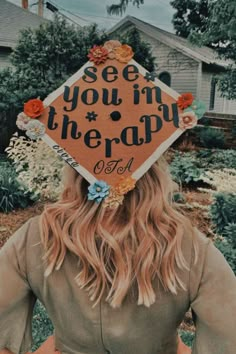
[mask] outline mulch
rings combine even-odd
[[[45,203],[41,202],[39,202],[32,206],[25,209],[21,209],[15,210],[7,214],[3,213],[0,213],[0,248],[1,248],[10,236],[19,228],[29,219],[34,216],[39,215],[42,213]]]

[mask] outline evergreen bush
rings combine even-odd
[[[5,161],[1,161],[0,164],[0,212],[7,213],[17,208],[25,208],[33,203],[39,199],[39,195],[33,191],[30,191],[23,185],[17,180],[17,175],[13,166],[9,162]]]
[[[236,208],[236,194],[230,193],[218,193],[214,195],[214,200],[211,206],[210,207],[210,213],[211,219],[214,225],[215,229],[218,234],[224,235],[225,229],[226,226],[231,223],[235,222]]]
[[[184,185],[194,184],[195,185],[200,182],[202,182],[201,173],[202,175],[203,171],[200,167],[197,166],[197,162],[195,157],[194,155],[190,153],[182,154],[177,153],[174,158],[170,165],[170,171],[172,175],[172,178],[178,183],[180,183]]]
[[[200,141],[203,146],[207,148],[224,148],[225,146],[225,137],[224,132],[220,129],[213,128],[209,127],[203,129],[201,129],[198,134],[199,134]]]

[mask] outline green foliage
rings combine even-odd
[[[188,153],[186,154],[177,153],[174,158],[170,165],[170,171],[172,175],[172,177],[177,183],[186,184],[184,185],[194,184],[194,185],[199,182],[202,182],[201,175],[203,171],[200,167],[197,166],[197,164],[196,157],[193,155]]]
[[[125,43],[129,45],[133,48],[135,55],[134,54],[134,59],[150,72],[154,72],[156,70],[157,66],[155,62],[155,58],[152,54],[152,49],[150,44],[146,42],[142,41],[139,31],[135,28],[133,28],[126,34],[121,37],[120,38],[121,42]]]
[[[233,246],[231,244],[227,239],[221,240],[217,239],[215,242],[215,246],[219,249],[224,256],[225,258],[236,275],[236,249],[231,247]]]
[[[185,203],[186,201],[186,200],[183,194],[179,192],[177,192],[173,194],[173,201],[176,203]]]
[[[53,334],[53,326],[51,320],[50,320],[44,307],[39,301],[37,301],[34,308],[33,318],[32,325],[32,332],[34,345],[32,349],[32,351],[34,351],[38,349],[41,345],[49,336]]]
[[[236,69],[232,67],[231,68],[231,69],[226,71],[224,74],[219,77],[218,78],[218,86],[223,96],[227,97],[228,99],[232,99],[232,100],[236,99]]]
[[[236,249],[236,223],[234,222],[230,222],[232,223],[227,224],[224,229],[224,235],[228,241],[232,246],[232,247]]]
[[[228,59],[232,61],[232,65],[228,66],[228,70],[222,75],[218,77],[218,85],[221,91],[222,96],[232,99],[236,99],[236,71],[235,67],[236,59],[236,11],[235,0],[208,0],[209,15],[206,28],[200,34],[198,30],[193,30],[189,38],[193,43],[201,45],[209,45],[214,47],[222,58],[228,60]]]
[[[223,132],[221,129],[217,129],[209,127],[206,128],[202,129],[201,129],[199,133],[198,132],[200,140],[200,141],[204,147],[209,148],[223,148],[225,145],[225,137]]]
[[[179,334],[181,338],[184,343],[185,344],[190,347],[192,347],[193,342],[195,335],[195,333],[190,331],[181,330],[180,329]]]
[[[33,204],[34,202],[38,200],[39,195],[33,192],[35,191],[30,191],[23,185],[17,180],[17,175],[13,166],[9,162],[5,161],[1,161],[0,166],[0,212],[4,212],[7,213],[17,208],[25,208],[29,205]]]
[[[211,219],[215,227],[216,232],[224,236],[224,232],[228,233],[231,232],[226,230],[225,229],[227,225],[235,221],[236,209],[236,194],[224,193],[219,193],[214,195],[214,200],[211,206],[210,207],[210,213]],[[232,225],[231,227],[230,231],[232,228]]]
[[[80,30],[67,23],[64,19],[56,16],[54,20],[43,24],[37,29],[26,29],[22,31],[17,45],[12,55],[11,61],[14,66],[13,70],[8,69],[0,73],[1,83],[2,87],[0,93],[2,94],[1,105],[2,110],[7,111],[13,106],[18,110],[22,110],[23,103],[31,98],[39,96],[42,100],[51,92],[57,88],[86,62],[88,52],[92,45],[103,43],[107,38],[106,34],[98,32],[97,27],[94,25]]]
[[[140,4],[144,4],[144,0],[120,0],[120,3],[118,4],[113,4],[109,6],[107,6],[107,11],[109,15],[122,15],[126,10],[129,3],[131,3],[136,6],[139,7]]]
[[[177,35],[186,38],[189,36],[192,31],[197,31],[197,33],[203,33],[207,28],[207,23],[209,15],[209,8],[207,0],[202,0],[198,1],[194,0],[176,0],[169,2],[176,11],[173,16],[172,22]]]
[[[229,169],[236,169],[236,150],[230,149],[224,149],[226,150],[218,149],[206,149],[202,150],[197,151],[199,152],[194,153],[196,157],[196,158],[199,162],[199,164],[202,168],[211,170],[216,169],[222,169],[227,167]]]

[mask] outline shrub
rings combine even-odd
[[[213,128],[209,127],[203,129],[201,129],[198,134],[199,134],[200,141],[204,147],[209,148],[223,148],[225,145],[225,137],[223,131],[220,129]]]
[[[232,247],[232,245],[227,239],[223,239],[223,240],[218,239],[215,241],[215,245],[220,251],[222,253],[232,269],[236,276],[236,249]]]
[[[226,226],[231,223],[235,222],[236,208],[236,194],[224,193],[217,193],[219,194],[215,194],[213,203],[210,207],[210,213],[211,219],[215,227],[216,232],[222,235],[224,235],[224,231]]]
[[[236,169],[236,150],[230,149],[223,150],[217,149],[211,150],[213,149],[203,149],[205,150],[201,150],[196,153],[196,157],[202,167],[209,170],[216,169],[228,168],[229,169]]]
[[[203,181],[214,188],[215,191],[220,192],[234,193],[236,190],[236,169],[223,169],[221,170],[205,171],[204,175],[202,177]]]
[[[179,330],[179,334],[182,340],[187,346],[192,347],[193,342],[195,335],[195,333],[190,331],[183,330]]]
[[[17,175],[14,168],[7,162],[3,163],[2,161],[1,165],[0,176],[0,212],[4,212],[7,213],[17,208],[25,208],[29,205],[33,204],[39,198],[38,194],[33,191],[30,191],[23,185],[17,180]]]
[[[176,203],[185,203],[186,201],[186,200],[183,194],[179,192],[177,192],[173,194],[173,201]]]
[[[37,301],[35,305],[34,310],[32,324],[32,333],[34,345],[32,349],[32,351],[34,351],[38,349],[41,345],[49,336],[53,334],[53,327],[52,323],[47,314],[46,310],[42,304],[38,301]]]
[[[8,154],[8,157],[12,159],[18,173],[18,180],[25,184],[29,190],[33,190],[37,192],[42,199],[56,200],[61,190],[61,173],[62,169],[65,164],[47,144],[40,140],[36,141],[28,140],[23,136],[19,137],[16,133],[10,141],[10,145],[6,150]]]
[[[177,153],[170,165],[170,171],[174,180],[178,183],[187,184],[187,185],[192,183],[195,184],[198,182],[202,182],[202,180],[201,176],[203,172],[203,170],[199,167],[197,167],[197,163],[196,160],[195,155],[188,153],[184,154],[181,154]]]
[[[228,241],[232,246],[232,247],[236,249],[236,223],[232,222],[232,223],[227,224],[224,229],[224,235]]]

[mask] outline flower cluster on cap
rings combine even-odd
[[[42,114],[44,110],[44,106],[42,101],[38,98],[34,99],[32,99],[28,101],[24,104],[24,108],[23,112],[19,113],[17,117],[16,124],[18,128],[19,129],[25,131],[26,135],[32,140],[36,140],[40,138],[44,135],[46,130],[44,124],[37,120]]]
[[[94,62],[94,64],[98,65],[104,63],[108,59],[115,59],[123,63],[127,63],[133,58],[134,54],[133,50],[132,49],[129,45],[125,44],[121,44],[118,40],[110,40],[106,42],[105,42],[103,46],[94,45],[90,50],[88,56],[89,60]]]
[[[122,177],[118,183],[114,186],[110,186],[105,182],[101,180],[96,181],[96,182],[88,187],[88,200],[93,200],[97,203],[103,202],[102,206],[105,208],[116,209],[122,204],[124,199],[124,195],[135,188],[136,180],[131,177]]]
[[[178,98],[177,103],[178,107],[183,111],[179,116],[179,128],[182,130],[190,129],[197,125],[197,123],[198,119],[202,118],[202,117],[206,111],[206,107],[204,103],[204,102],[194,99],[194,96],[190,93],[184,93]]]

